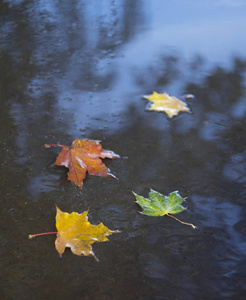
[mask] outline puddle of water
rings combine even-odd
[[[1,192],[0,244],[1,260],[1,299],[176,299],[246,299],[245,247],[246,153],[245,90],[246,59],[244,53],[246,40],[244,36],[246,4],[242,1],[207,1],[203,4],[177,0],[167,3],[160,1],[101,1],[97,4],[85,1],[54,1],[20,1],[0,1],[1,31],[0,57],[1,75],[0,79],[1,115],[0,121],[1,163],[0,179]],[[120,229],[123,233],[111,236],[108,243],[94,244],[93,249],[101,263],[97,263],[91,258],[74,256],[67,250],[61,259],[55,251],[53,236],[28,240],[28,234],[55,230],[55,202],[62,211],[83,211],[90,207],[89,220],[94,224],[102,222],[111,229]],[[121,155],[122,159],[104,162],[118,179],[87,176],[82,192],[67,180],[65,167],[49,167],[54,161],[59,149],[44,149],[44,143],[59,143],[70,145],[76,137],[102,140],[103,149],[110,149]],[[140,215],[132,191],[147,196],[150,187],[166,195],[177,189],[183,197],[187,197],[188,210],[180,214],[180,219],[197,225],[199,229],[193,230],[169,218],[153,218]],[[169,93],[178,97],[184,94],[194,94],[195,98],[188,101],[192,114],[180,114],[172,120],[160,113],[145,111],[147,101],[141,97],[154,91]]]

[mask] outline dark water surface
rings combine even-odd
[[[176,299],[180,300],[215,299],[246,299],[246,63],[246,17],[246,2],[238,0],[185,1],[137,0],[64,1],[60,0],[0,1],[0,99],[1,103],[0,152],[1,161],[0,182],[1,189],[0,226],[0,299],[64,299],[121,300]],[[67,250],[61,259],[54,247],[55,235],[28,240],[28,234],[55,230],[55,202],[62,211],[80,213],[90,207],[89,219],[94,225],[102,221],[110,229],[119,229],[123,233],[111,235],[110,242],[94,244],[93,249],[100,262],[96,262],[92,257],[77,257]],[[69,146],[76,137],[102,140],[103,149],[110,149],[121,155],[122,159],[104,162],[119,179],[88,176],[81,191],[66,179],[66,168],[52,166],[59,149],[44,149],[44,143],[61,143]],[[140,215],[132,191],[147,196],[150,187],[164,194],[177,190],[187,199],[188,210],[179,215],[180,219],[197,225],[198,229],[183,225],[168,217],[156,218]],[[177,96],[189,93],[196,97],[188,102],[193,113],[183,113],[170,121],[164,114],[144,111],[148,100],[142,99],[142,95],[150,94],[153,90]]]

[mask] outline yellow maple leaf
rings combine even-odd
[[[72,252],[77,255],[82,255],[82,254],[86,256],[91,255],[98,261],[92,249],[92,244],[96,242],[103,242],[108,241],[107,235],[108,236],[114,233],[119,232],[118,230],[114,231],[110,230],[105,226],[101,223],[97,225],[92,225],[88,220],[88,211],[85,211],[81,214],[74,212],[70,214],[66,212],[62,212],[58,207],[56,207],[57,211],[56,217],[57,237],[55,242],[55,246],[59,254],[62,255],[64,252],[66,247],[70,247]]]
[[[149,101],[153,102],[148,109],[149,110],[153,110],[157,111],[164,112],[171,118],[176,115],[181,111],[190,112],[190,110],[186,104],[186,103],[180,100],[173,96],[171,96],[166,93],[160,94],[154,91],[152,95],[150,95],[144,96],[144,98],[149,100]]]

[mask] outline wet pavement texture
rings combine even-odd
[[[246,299],[246,75],[245,1],[209,0],[197,3],[187,0],[160,1],[156,0],[48,1],[0,0],[0,155],[1,159],[0,180],[1,193],[0,226],[0,299],[35,299],[152,300],[241,299]],[[93,249],[100,262],[96,262],[92,257],[74,256],[68,248],[60,259],[54,245],[55,236],[38,237],[32,240],[27,239],[29,234],[55,230],[55,204],[63,211],[80,213],[89,208],[89,221],[93,224],[104,223],[109,229],[123,231],[110,237],[108,243],[94,243]],[[76,137],[100,140],[103,148],[112,150],[122,157],[117,160],[104,160],[105,164],[118,179],[87,176],[82,191],[68,181],[65,168],[52,165],[60,149],[45,149],[43,145],[59,143],[69,146]],[[147,197],[150,188],[166,194],[176,190],[186,199],[187,210],[178,216],[181,220],[195,224],[198,228],[194,230],[167,217],[149,217],[139,214],[140,207],[135,203],[132,191]],[[166,92],[177,97],[193,93],[194,99],[187,100],[192,113],[182,113],[172,119],[161,113],[146,111],[147,100],[141,97],[154,92]]]

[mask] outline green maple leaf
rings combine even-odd
[[[158,217],[156,216],[162,216],[166,215],[175,219],[183,224],[189,225],[193,227],[195,229],[196,227],[192,224],[181,221],[172,215],[177,214],[185,210],[186,208],[181,205],[185,199],[180,196],[177,190],[171,193],[167,196],[163,195],[160,193],[151,189],[150,188],[149,198],[145,198],[133,192],[136,198],[136,203],[140,205],[144,211],[140,212],[145,215]]]

